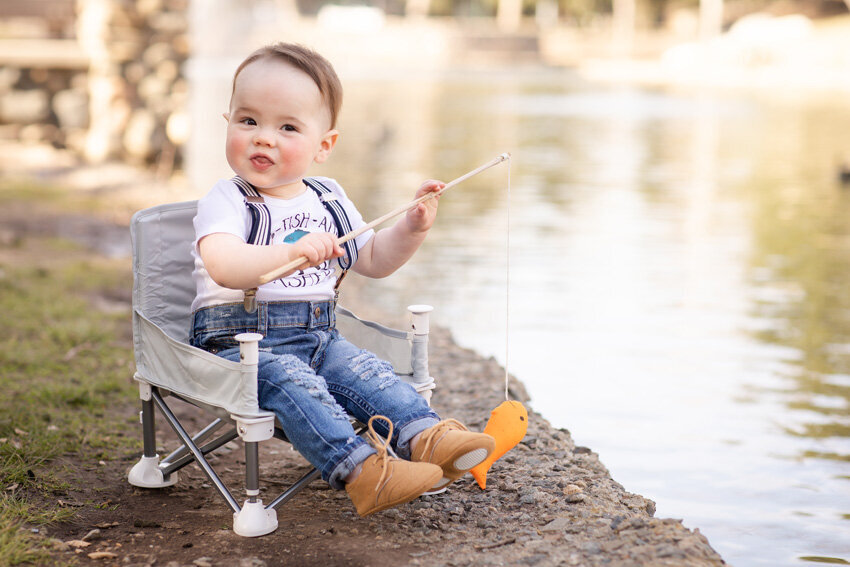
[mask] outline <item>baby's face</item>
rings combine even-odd
[[[303,178],[313,162],[324,162],[336,141],[337,132],[330,129],[329,111],[316,84],[306,73],[282,61],[266,58],[248,64],[237,77],[227,119],[226,154],[228,163],[235,173],[268,195],[281,198],[291,198],[304,191]]]

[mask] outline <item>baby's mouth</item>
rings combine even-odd
[[[260,154],[256,154],[250,157],[251,163],[258,169],[264,170],[272,166],[274,162],[268,157],[264,155]]]

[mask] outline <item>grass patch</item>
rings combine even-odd
[[[44,562],[47,554],[44,540],[27,528],[66,521],[74,516],[70,509],[34,503],[58,501],[54,496],[68,487],[55,460],[61,456],[71,456],[71,469],[122,453],[139,443],[135,435],[126,435],[132,426],[133,412],[124,411],[137,395],[130,379],[133,369],[129,298],[132,281],[128,260],[107,260],[55,239],[28,239],[11,249],[0,247],[0,309],[4,323],[0,339],[0,461],[0,566]],[[114,308],[125,300],[126,310]],[[76,479],[85,476],[74,470]]]
[[[7,207],[24,205],[30,208],[34,206],[41,211],[51,211],[55,212],[89,214],[93,212],[103,212],[109,210],[102,198],[79,191],[68,191],[60,187],[42,183],[29,179],[1,179],[0,184],[0,204]]]
[[[36,535],[29,531],[7,513],[5,508],[0,508],[0,558],[0,565],[44,564],[50,557],[43,540]]]
[[[69,198],[68,192],[57,187],[36,182],[32,180],[15,180],[3,179],[0,183],[0,203],[6,204],[13,203],[37,203],[42,204],[47,201],[49,202],[62,201]]]

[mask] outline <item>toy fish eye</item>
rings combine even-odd
[[[522,416],[520,416],[520,421],[525,421],[525,418]]]

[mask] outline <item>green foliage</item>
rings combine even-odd
[[[25,529],[15,517],[14,513],[7,510],[4,497],[4,501],[0,503],[0,567],[28,564],[37,564],[46,561],[49,556],[42,541],[34,534]]]
[[[24,206],[31,211],[33,206],[37,206],[40,211],[60,211],[65,213],[72,212],[86,214],[95,211],[104,211],[109,205],[96,196],[80,192],[71,192],[55,186],[42,184],[31,180],[14,180],[4,179],[0,185],[0,206],[7,207],[14,206],[19,207]]]
[[[68,509],[30,503],[57,500],[50,496],[64,489],[55,458],[73,455],[78,463],[101,459],[137,442],[123,433],[130,423],[125,412],[112,409],[125,407],[134,399],[131,381],[132,355],[129,334],[129,301],[125,310],[115,310],[116,300],[127,299],[132,279],[126,264],[89,257],[64,243],[46,240],[38,244],[38,258],[0,266],[0,310],[5,324],[0,340],[0,478],[0,566],[42,562],[48,556],[43,541],[26,527],[70,520],[74,513]],[[101,310],[105,297],[113,308]]]

